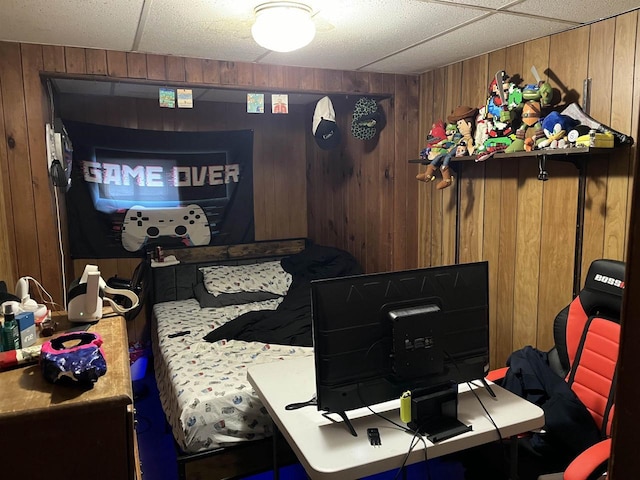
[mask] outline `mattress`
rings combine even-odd
[[[210,343],[203,340],[204,336],[213,329],[246,312],[258,310],[275,310],[283,299],[277,299],[219,308],[201,308],[196,299],[163,302],[155,305],[153,311],[155,319],[152,343],[153,347],[155,372],[161,403],[178,445],[186,453],[194,453],[267,437],[272,434],[272,423],[263,405],[246,378],[248,367],[254,364],[272,362],[290,358],[309,356],[313,354],[312,348],[235,340],[226,340]]]

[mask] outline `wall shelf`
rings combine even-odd
[[[558,157],[569,157],[575,155],[593,155],[610,153],[618,148],[604,148],[582,147],[570,147],[559,149],[541,149],[528,152],[524,151],[508,153],[497,153],[488,160],[494,159],[524,157],[553,157],[552,160],[563,160]],[[450,162],[475,161],[476,156],[463,156],[461,157],[452,157]],[[416,163],[426,165],[431,161],[424,159],[411,159],[408,163]]]

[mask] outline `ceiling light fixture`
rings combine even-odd
[[[274,1],[258,5],[254,10],[256,19],[252,29],[252,34],[255,41],[264,48],[279,52],[289,52],[304,47],[312,41],[315,35],[315,26],[311,17],[313,9],[302,3],[290,1]]]

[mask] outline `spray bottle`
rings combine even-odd
[[[19,327],[14,314],[12,305],[8,304],[4,304],[4,324],[2,330],[3,344],[4,351],[16,350],[20,348],[20,336]]]

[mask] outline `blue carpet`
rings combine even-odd
[[[151,361],[149,361],[149,366],[144,377],[133,383],[137,424],[136,428],[140,457],[144,480],[178,480],[176,455],[172,434],[166,423],[164,415],[159,398]],[[401,473],[397,478],[409,480],[418,479],[425,480],[460,480],[464,479],[463,470],[460,464],[439,459],[433,459],[427,463],[423,462],[408,466],[404,477]],[[280,468],[280,480],[306,480],[307,476],[300,464]],[[393,480],[399,471],[394,470],[369,477],[366,480]],[[272,472],[266,472],[261,474],[248,477],[244,480],[270,480],[274,477]]]
[[[161,405],[152,367],[148,368],[144,378],[133,382],[136,414],[136,428],[140,458],[144,480],[178,480],[177,463],[173,437],[169,428],[166,423],[164,414]]]

